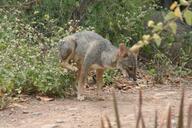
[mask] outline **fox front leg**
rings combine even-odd
[[[80,102],[81,101],[85,100],[84,89],[85,81],[87,77],[88,70],[89,69],[84,67],[86,66],[82,65],[79,76],[78,80],[77,93],[77,98]]]
[[[104,100],[104,98],[102,96],[102,91],[103,83],[103,79],[104,69],[97,69],[96,72],[96,78],[97,84],[96,82],[97,86],[97,98],[100,100]]]

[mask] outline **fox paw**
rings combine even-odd
[[[77,98],[77,100],[81,101],[85,100],[85,96],[83,95],[78,95]]]

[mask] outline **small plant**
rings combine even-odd
[[[113,84],[114,80],[114,77],[117,76],[118,72],[117,70],[111,69],[107,69],[104,74],[103,79],[104,77],[103,81],[104,79],[104,83],[105,85],[109,85]]]
[[[192,126],[192,103],[188,108],[188,112],[187,123],[186,127],[184,125],[184,89],[183,87],[181,97],[179,109],[178,118],[177,126],[175,127],[180,128],[191,128]],[[161,128],[165,126],[167,128],[171,128],[173,127],[172,124],[171,106],[168,106],[168,109],[165,111],[167,111],[163,118],[162,118],[160,123],[159,124],[157,120],[158,118],[157,111],[155,112],[155,116],[154,128]],[[138,108],[139,108],[136,121],[135,127],[138,128],[140,127],[145,128],[147,127],[145,122],[144,119],[142,112],[142,107],[143,101],[142,96],[142,92],[140,89],[139,96],[139,103]],[[115,93],[113,93],[113,100],[115,113],[117,128],[121,128],[121,125],[119,115]],[[101,118],[101,128],[112,128],[111,123],[108,117],[106,116],[105,116]],[[166,123],[165,123],[164,119],[165,120],[166,118]]]
[[[2,95],[1,97],[0,95],[0,110],[1,110],[5,109],[8,105],[9,103],[9,99],[6,95]]]

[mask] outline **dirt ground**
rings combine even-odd
[[[112,123],[112,126],[116,126],[112,99],[111,92],[104,91],[105,99],[104,101],[89,100],[83,101],[78,101],[74,98],[62,99],[55,99],[52,101],[40,101],[33,97],[27,97],[28,99],[27,101],[14,104],[14,107],[10,107],[0,112],[0,128],[100,128],[100,124],[101,116],[105,114],[108,116]],[[143,112],[146,124],[148,128],[152,127],[154,123],[154,117],[156,108],[160,117],[165,114],[162,114],[168,109],[166,109],[169,103],[173,108],[172,115],[177,118],[178,113],[178,109],[180,101],[181,91],[181,87],[173,85],[157,85],[159,86],[148,87],[143,89]],[[130,127],[135,127],[135,121],[137,109],[138,99],[138,92],[139,92],[137,88],[133,88],[126,91],[122,91],[116,90],[116,96],[118,101],[118,105],[122,127],[124,128],[128,126]],[[192,81],[189,80],[182,84],[185,85],[185,112],[187,111],[187,107],[192,101]],[[172,120],[172,123],[175,124],[177,120]],[[94,90],[91,90],[89,94],[93,94]],[[187,116],[187,113],[184,115]]]

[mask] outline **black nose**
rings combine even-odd
[[[132,78],[133,81],[137,81],[137,79],[135,75],[133,74],[129,74],[129,77]]]

